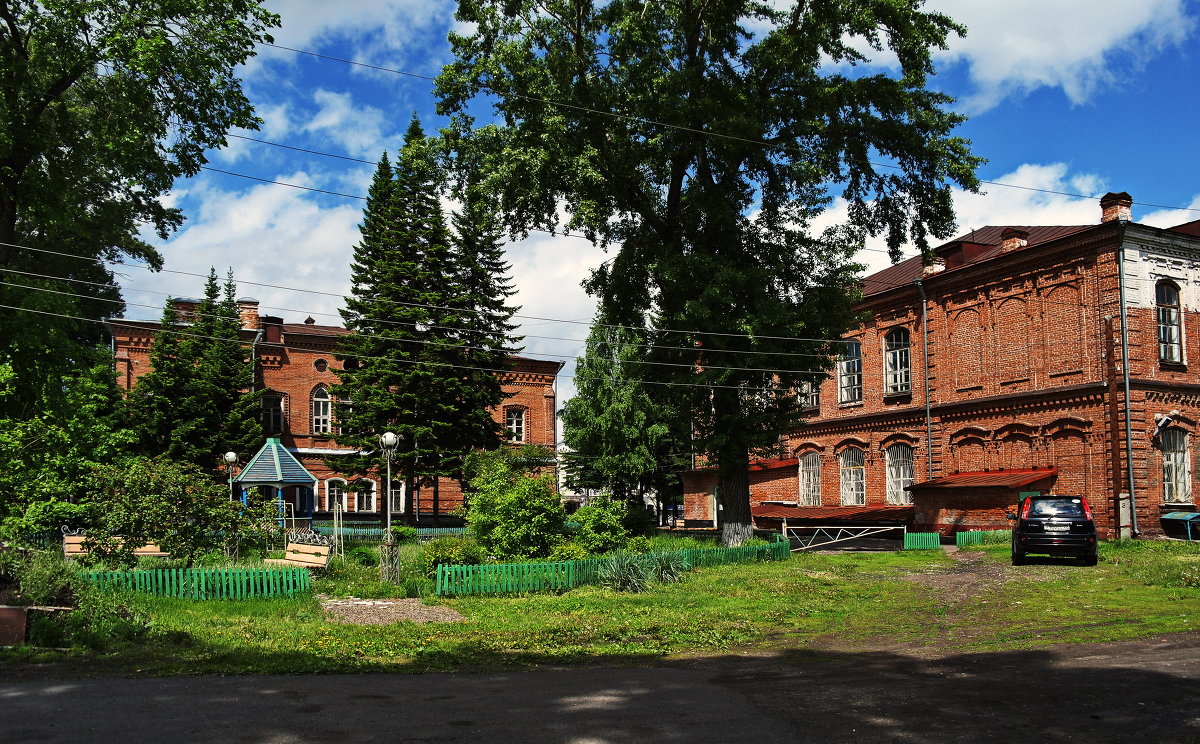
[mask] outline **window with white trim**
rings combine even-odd
[[[819,384],[812,382],[801,382],[798,396],[801,408],[806,410],[819,409],[820,405],[820,389]]]
[[[865,476],[865,455],[862,449],[855,447],[850,447],[839,453],[840,487],[840,499],[842,505],[865,505],[866,501]]]
[[[505,427],[509,441],[517,443],[524,443],[526,440],[526,413],[525,409],[512,407],[505,409]]]
[[[1156,309],[1160,360],[1167,362],[1182,362],[1182,315],[1180,305],[1179,289],[1173,282],[1161,281],[1156,284]]]
[[[1186,431],[1177,427],[1171,427],[1162,432],[1161,443],[1163,458],[1163,498],[1165,503],[1188,503],[1192,500],[1189,435]]]
[[[888,504],[904,505],[912,503],[912,494],[904,488],[913,484],[914,476],[913,448],[905,443],[895,443],[885,449],[886,473],[886,495]]]
[[[884,342],[885,382],[885,394],[896,394],[907,393],[911,391],[910,333],[906,328],[894,328],[886,334]]]
[[[839,403],[854,403],[861,402],[863,397],[862,386],[862,368],[861,345],[859,341],[847,341],[843,355],[838,364]]]
[[[311,431],[315,434],[331,432],[331,399],[328,389],[323,385],[319,385],[313,392],[311,398],[312,415],[311,420]]]
[[[356,491],[355,505],[356,512],[371,512],[375,511],[375,498],[374,483],[368,481],[366,485],[366,490]]]
[[[799,467],[800,483],[799,504],[807,506],[821,506],[820,460],[819,453],[811,452],[800,458]]]
[[[330,480],[326,482],[326,510],[331,511],[335,510],[335,505],[340,505],[343,511],[345,510],[346,500],[345,502],[346,485],[345,481],[339,480]]]

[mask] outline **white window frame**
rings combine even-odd
[[[844,355],[838,362],[838,400],[840,404],[858,403],[863,401],[861,343],[855,340],[847,341]]]
[[[820,385],[816,382],[801,382],[798,398],[802,409],[806,410],[820,409]]]
[[[369,488],[364,491],[355,491],[355,512],[375,512],[375,484],[371,481],[367,481]]]
[[[913,503],[911,492],[904,490],[914,482],[914,448],[907,443],[899,442],[887,447],[884,452],[886,465],[886,492],[888,504],[899,505],[909,505]]]
[[[911,392],[911,334],[907,328],[897,327],[888,331],[884,338],[885,386],[885,394],[901,394]]]
[[[519,407],[509,407],[505,409],[505,430],[508,436],[508,441],[515,443],[525,443],[527,440],[526,436],[527,428],[527,420],[526,409]]]
[[[1190,503],[1192,499],[1191,476],[1190,437],[1187,431],[1178,427],[1168,427],[1161,435],[1161,445],[1163,461],[1163,495],[1164,503]]]
[[[799,491],[798,500],[800,505],[809,506],[821,506],[821,480],[820,455],[813,451],[800,457],[799,464]]]
[[[1168,280],[1162,280],[1155,284],[1155,300],[1159,355],[1160,361],[1175,363],[1183,363],[1183,341],[1181,292],[1176,283]],[[1173,294],[1174,303],[1163,302],[1160,293],[1165,288]]]
[[[342,511],[345,512],[346,508],[346,499],[347,483],[344,479],[333,478],[325,481],[325,510],[332,512],[334,508],[335,497],[336,495],[342,506]]]
[[[857,506],[866,504],[865,461],[865,451],[857,447],[849,447],[838,454],[840,485],[840,503],[845,506]]]
[[[328,389],[323,384],[314,389],[311,395],[311,406],[312,410],[311,421],[311,429],[313,434],[327,434],[331,432],[332,426],[332,399]]]

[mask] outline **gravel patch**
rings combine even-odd
[[[461,622],[466,619],[455,610],[443,606],[425,605],[422,600],[414,598],[396,599],[361,599],[352,597],[332,599],[322,596],[317,596],[329,622],[341,624],[364,625],[384,625],[406,621],[418,623],[439,622]]]

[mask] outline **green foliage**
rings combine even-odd
[[[470,200],[455,221],[456,235],[448,231],[439,196],[444,180],[418,120],[413,117],[394,167],[384,153],[379,163],[369,193],[351,268],[351,295],[345,298],[344,322],[355,333],[342,338],[338,358],[344,363],[334,390],[340,427],[334,439],[368,454],[351,458],[338,456],[336,466],[342,472],[364,473],[384,463],[377,436],[388,430],[400,437],[393,461],[410,490],[421,476],[457,474],[463,453],[474,448],[494,448],[500,443],[499,430],[491,412],[505,397],[496,371],[508,367],[512,310],[505,302],[512,293],[494,221],[480,201]]]
[[[629,536],[625,526],[628,509],[624,503],[605,497],[601,497],[580,508],[571,517],[572,521],[579,524],[572,542],[576,542],[589,553],[598,554],[621,548],[626,542]]]
[[[637,329],[637,352],[612,344],[617,363],[587,373],[620,381],[597,381],[580,407],[599,412],[608,400],[637,416],[645,407],[627,396],[630,383],[655,383],[655,402],[665,406],[670,431],[694,433],[696,449],[717,465],[727,542],[742,542],[751,532],[747,470],[751,456],[777,448],[780,435],[804,422],[798,389],[823,380],[842,347],[834,341],[858,321],[853,308],[861,294],[853,256],[867,236],[883,235],[896,259],[907,240],[927,254],[930,235],[944,237],[953,232],[952,186],[975,190],[977,158],[953,131],[964,118],[947,110],[952,100],[929,83],[933,51],[964,30],[942,14],[922,11],[919,0],[769,4],[753,0],[649,6],[640,0],[543,4],[537,0],[459,0],[457,17],[464,29],[449,36],[455,58],[438,79],[439,110],[452,118],[446,137],[483,176],[479,188],[499,200],[510,230],[567,228],[619,249],[587,282],[607,323]],[[623,452],[619,421],[598,421],[599,452],[615,455],[603,474],[645,475],[652,441]],[[868,75],[853,71],[864,45],[895,58],[894,74]],[[845,223],[819,231],[816,220],[839,197],[847,204]],[[479,98],[487,101],[503,124],[475,127]],[[595,115],[595,111],[620,111],[621,117]]]
[[[626,552],[619,552],[605,556],[598,569],[598,580],[600,585],[615,591],[636,593],[646,591],[652,580],[650,562],[642,555]]]
[[[391,529],[396,542],[401,543],[414,543],[418,541],[419,537],[419,532],[416,527],[408,525],[393,525]]]
[[[0,159],[5,165],[0,185],[0,268],[35,273],[52,279],[7,274],[0,286],[0,304],[30,311],[0,313],[0,361],[13,363],[21,393],[0,408],[0,417],[27,420],[42,415],[46,400],[60,400],[59,382],[74,375],[91,347],[103,338],[103,326],[92,321],[121,315],[122,305],[110,262],[127,256],[160,268],[162,258],[144,235],[164,239],[182,223],[181,211],[160,201],[178,178],[196,174],[206,161],[206,151],[225,145],[224,134],[232,128],[257,128],[258,122],[234,69],[246,61],[279,18],[251,0],[158,3],[80,0],[12,0],[4,5],[4,33],[0,43],[0,74],[11,94],[0,100]]]
[[[181,324],[172,300],[165,304],[160,327],[150,351],[151,371],[140,378],[128,398],[128,427],[137,434],[139,454],[149,457],[163,455],[213,472],[217,469],[221,453],[231,450],[247,457],[262,444],[263,434],[258,418],[259,393],[251,392],[255,380],[248,349],[240,339],[241,322],[236,299],[236,288],[230,277],[221,288],[214,268],[207,279],[204,296],[187,326]]]
[[[133,609],[133,600],[129,595],[90,588],[81,592],[76,609],[64,618],[65,636],[74,645],[79,645],[94,650],[101,650],[115,646],[144,640],[150,632],[150,620],[144,613]]]
[[[1193,543],[1172,543],[1157,541],[1125,539],[1100,543],[1099,558],[1122,567],[1128,574],[1149,585],[1172,588],[1200,588],[1200,546]]]
[[[373,567],[379,565],[379,558],[375,550],[366,546],[357,546],[347,551],[345,558],[347,562],[355,563],[362,566]]]
[[[29,605],[44,605],[69,606],[73,604],[77,592],[82,590],[84,583],[79,580],[76,567],[64,558],[59,551],[34,553],[13,567],[19,594],[17,598],[20,604]]]
[[[649,573],[653,581],[660,583],[672,583],[680,580],[690,567],[684,556],[677,552],[652,552],[644,555],[649,568]]]
[[[438,565],[477,565],[487,563],[489,558],[487,549],[472,537],[441,536],[427,542],[423,547],[422,557],[424,576],[431,577],[436,575]]]
[[[133,549],[145,543],[154,543],[173,557],[191,566],[202,556],[239,540],[261,539],[264,532],[272,530],[273,503],[253,501],[248,505],[231,501],[225,485],[214,481],[197,467],[158,458],[131,460],[127,466],[101,469],[89,483],[91,516],[88,534],[95,560],[126,566],[134,565]]]
[[[566,518],[561,501],[549,476],[535,476],[523,471],[520,466],[530,461],[529,451],[514,453],[506,448],[490,452],[477,452],[468,457],[467,468],[472,493],[467,514],[467,529],[486,549],[501,560],[547,557],[567,537]]]
[[[577,540],[573,539],[568,541],[560,543],[555,546],[548,557],[548,560],[555,562],[562,562],[584,560],[592,557],[592,552]]]

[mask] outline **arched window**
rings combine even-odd
[[[894,328],[886,334],[884,342],[885,370],[885,394],[909,393],[911,388],[910,332],[905,328]]]
[[[328,390],[324,385],[320,385],[313,391],[311,399],[312,410],[311,427],[314,434],[331,432],[331,398]]]
[[[1163,457],[1163,497],[1165,503],[1181,503],[1190,502],[1192,497],[1190,468],[1189,437],[1185,430],[1175,427],[1170,427],[1161,434],[1161,442]]]
[[[801,457],[799,465],[800,484],[799,503],[806,506],[821,506],[820,461],[819,454],[814,451]]]
[[[904,489],[913,483],[914,477],[913,448],[905,443],[895,443],[885,449],[886,470],[886,488],[887,500],[889,504],[912,504],[911,493]]]
[[[361,512],[370,512],[375,511],[375,498],[374,483],[369,481],[366,484],[366,490],[356,492],[355,507],[356,511]]]
[[[840,477],[840,496],[842,505],[865,505],[866,501],[865,476],[865,462],[864,451],[856,447],[850,447],[839,453]]]
[[[1182,362],[1182,334],[1179,290],[1172,282],[1161,281],[1156,284],[1156,303],[1159,349],[1160,360],[1167,362]]]
[[[512,407],[505,409],[505,427],[509,441],[517,443],[524,443],[526,440],[526,411],[521,408]]]
[[[345,501],[346,485],[344,481],[340,480],[330,480],[326,482],[326,509],[329,511],[334,511],[336,506],[340,506],[343,511],[345,510]]]
[[[281,395],[270,393],[265,393],[260,400],[261,408],[261,422],[265,434],[277,434],[283,432],[283,399]]]
[[[854,403],[862,401],[862,369],[861,344],[857,341],[850,341],[846,343],[842,359],[838,363],[839,403]]]

